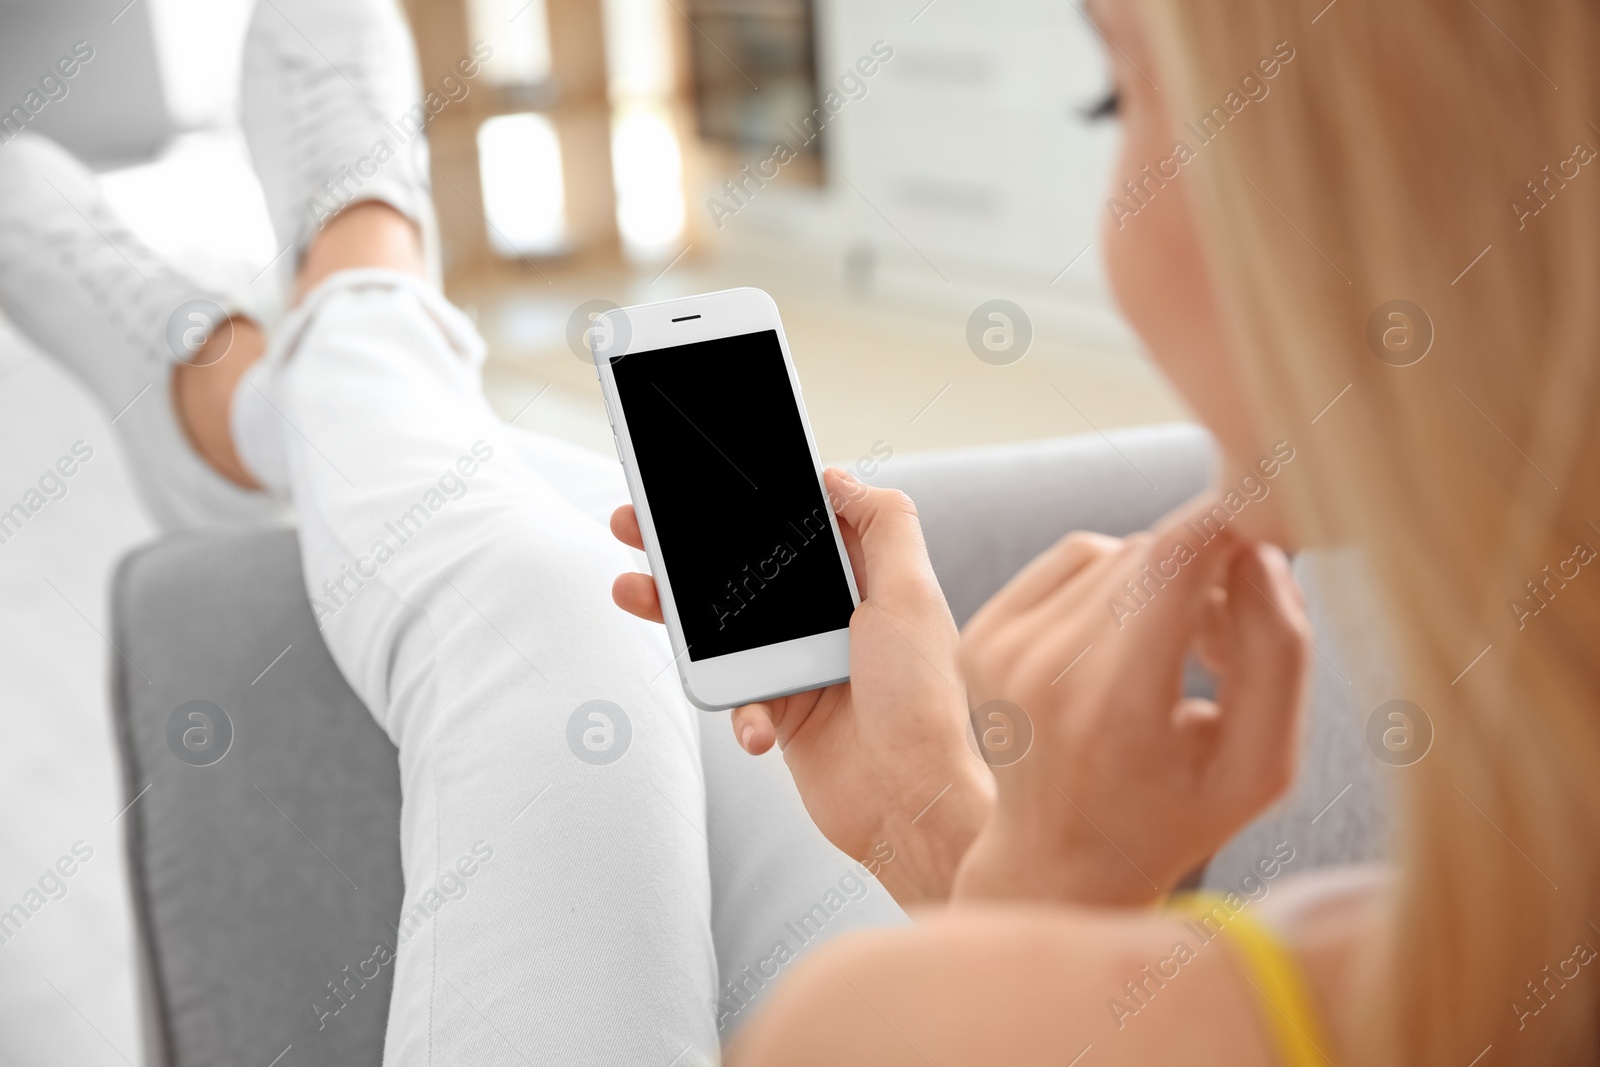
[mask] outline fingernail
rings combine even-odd
[[[748,724],[741,731],[740,736],[741,746],[748,752],[750,745],[750,740],[754,732],[754,728],[753,724]]]
[[[859,483],[853,474],[847,470],[840,468],[832,468],[837,478],[848,487],[856,487]]]

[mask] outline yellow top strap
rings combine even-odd
[[[1233,910],[1216,894],[1184,893],[1170,899],[1168,909],[1195,919],[1208,919],[1213,927],[1219,925],[1241,958],[1245,978],[1264,1002],[1262,1012],[1284,1067],[1332,1067],[1333,1062],[1324,1051],[1330,1047],[1323,1037],[1301,968],[1283,941],[1243,909]]]

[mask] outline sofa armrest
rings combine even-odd
[[[1118,536],[1142,529],[1205,488],[1215,462],[1211,437],[1201,428],[1188,425],[1167,425],[1009,445],[890,458],[866,481],[907,491],[918,506],[933,564],[959,626],[1037,554],[1071,531],[1087,530]]]
[[[270,1062],[292,1044],[296,1064],[381,1064],[392,966],[365,982],[345,1009],[321,1027],[313,1007],[381,942],[392,944],[403,891],[398,835],[400,792],[396,750],[340,675],[318,633],[302,583],[297,536],[282,530],[169,537],[134,552],[119,567],[113,588],[114,713],[128,806],[121,818],[129,855],[148,1064],[196,1067]],[[202,767],[183,760],[183,730],[196,745],[226,732],[213,712],[210,724],[180,714],[176,736],[170,723],[178,709],[199,699],[222,709],[233,736],[220,760]],[[202,763],[220,750],[189,757]]]

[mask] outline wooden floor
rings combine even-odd
[[[966,345],[966,324],[975,300],[952,295],[943,302],[847,291],[841,282],[764,257],[726,257],[714,262],[684,261],[656,280],[648,272],[566,273],[547,269],[548,283],[532,273],[526,284],[452,285],[450,296],[474,316],[490,347],[485,389],[497,411],[518,423],[610,453],[610,435],[592,367],[567,347],[568,320],[579,304],[600,298],[623,306],[739,285],[757,285],[771,293],[779,304],[821,453],[828,460],[846,461],[868,453],[881,441],[900,453],[1015,441],[1185,419],[1188,413],[1146,359],[1126,352],[1091,351],[1041,315],[1027,356],[1008,367],[981,362]]]

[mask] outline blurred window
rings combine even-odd
[[[650,261],[676,256],[685,222],[685,208],[682,181],[682,158],[668,108],[658,102],[633,102],[617,108],[613,117],[612,150],[618,225],[626,252],[635,260]]]
[[[678,0],[604,0],[604,13],[609,99],[612,107],[611,145],[617,226],[625,255],[637,264],[670,260],[680,252],[686,216],[683,186],[683,159],[672,108],[675,85],[672,21],[682,17],[668,5]]]
[[[469,0],[469,24],[473,40],[487,42],[493,49],[493,54],[483,65],[483,75],[491,83],[502,86],[524,86],[541,84],[549,80],[552,67],[549,23],[545,0]]]
[[[662,98],[670,95],[674,89],[673,67],[668,16],[677,17],[662,0],[605,0],[603,8],[606,42],[609,94],[614,103],[641,98]]]
[[[554,125],[546,116],[534,112],[491,117],[479,127],[477,138],[485,213],[488,221],[491,246],[502,255],[549,255],[564,251],[567,240],[565,193],[561,149]]]

